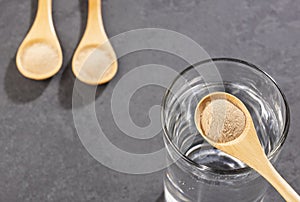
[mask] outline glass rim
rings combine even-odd
[[[172,142],[168,131],[166,127],[165,120],[164,109],[165,111],[166,100],[170,93],[172,88],[177,80],[188,71],[196,67],[207,63],[216,62],[228,62],[237,63],[245,65],[262,73],[266,78],[270,79],[275,86],[279,92],[283,100],[285,106],[286,114],[285,120],[284,129],[280,136],[280,138],[277,144],[271,152],[267,156],[269,160],[272,160],[274,157],[282,147],[287,137],[290,125],[290,111],[286,97],[281,89],[275,80],[267,73],[263,70],[258,67],[258,66],[243,60],[235,58],[223,57],[218,57],[216,58],[206,59],[191,65],[182,71],[180,73],[172,82],[171,84],[164,94],[162,102],[161,119],[164,137],[171,146],[176,153],[181,158],[193,166],[202,171],[206,171],[217,174],[233,175],[247,173],[253,169],[248,166],[242,168],[230,170],[223,170],[212,168],[208,166],[204,165],[200,165],[196,163],[183,154],[177,146]]]

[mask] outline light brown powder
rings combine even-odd
[[[75,63],[75,67],[79,73],[80,77],[84,79],[84,80],[91,81],[95,83],[101,80],[105,75],[105,74],[109,68],[115,60],[115,59],[105,47],[96,48],[92,47],[89,47],[80,52]]]
[[[21,61],[24,67],[25,68],[30,72],[39,74],[43,74],[43,73],[52,71],[58,64],[59,62],[59,57],[57,51],[49,45],[45,43],[36,43],[27,47],[24,51],[24,53],[21,59]]]
[[[200,120],[203,131],[208,138],[216,142],[221,143],[227,142],[235,139],[241,135],[245,127],[246,122],[246,118],[243,112],[236,106],[230,102],[224,99],[218,99],[208,102],[200,116]]]

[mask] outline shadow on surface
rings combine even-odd
[[[155,202],[165,202],[164,196],[164,192],[161,193],[161,194]]]
[[[87,19],[88,1],[85,1],[79,0],[79,8],[81,16],[80,29],[80,36],[81,38],[85,30]]]
[[[30,24],[33,24],[33,22],[35,18],[37,10],[38,5],[38,1],[34,0],[31,0],[31,19]]]
[[[4,87],[7,95],[9,99],[16,103],[24,103],[32,101],[38,98],[44,91],[52,79],[48,79],[43,81],[37,81],[28,79],[22,76],[16,67],[15,58],[12,58],[7,68],[5,78]]]
[[[107,85],[107,84],[102,85],[98,86],[91,86],[83,83],[76,79],[72,71],[72,60],[70,60],[62,75],[59,86],[59,100],[62,107],[66,109],[71,109],[72,105],[73,99],[77,99],[73,102],[76,104],[72,107],[74,108],[78,108],[90,103],[94,102],[102,93],[105,89]],[[92,93],[94,93],[94,97],[85,97],[85,95],[92,95]],[[74,89],[75,81],[76,83],[76,89]]]

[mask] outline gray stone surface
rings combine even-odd
[[[160,200],[162,192],[162,171],[146,175],[131,175],[119,173],[105,167],[92,158],[82,145],[76,133],[74,126],[71,108],[71,100],[74,77],[70,70],[71,57],[84,29],[86,14],[86,0],[55,0],[53,4],[53,18],[64,52],[64,64],[62,69],[54,78],[39,82],[24,79],[18,72],[15,65],[15,53],[32,22],[36,6],[36,0],[0,0],[0,121],[1,125],[0,144],[0,201],[139,201],[148,202]],[[255,63],[272,75],[284,91],[290,104],[292,121],[290,131],[277,168],[286,179],[300,192],[300,154],[299,150],[300,110],[298,104],[300,97],[300,0],[273,0],[269,1],[247,0],[238,1],[204,0],[104,0],[103,5],[104,24],[110,37],[132,29],[151,27],[170,29],[189,36],[203,47],[212,56],[238,57]],[[109,99],[115,84],[129,70],[140,65],[152,63],[165,64],[177,70],[184,69],[184,63],[169,55],[162,55],[158,52],[145,52],[131,54],[120,59],[119,64],[120,69],[115,79],[109,84],[99,87],[96,105],[99,119],[107,130],[115,126],[102,115],[109,114]],[[159,104],[164,90],[155,86],[139,90],[133,98],[131,114],[133,119],[138,125],[145,126],[150,122],[146,115],[152,105]],[[113,130],[110,139],[122,148],[130,146],[134,150],[141,153],[149,149],[149,143],[127,138],[119,131]],[[283,201],[276,192],[270,187],[265,201]],[[151,142],[150,150],[163,147],[161,136],[156,136]]]

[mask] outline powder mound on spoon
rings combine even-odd
[[[200,120],[203,131],[205,136],[214,141],[214,142],[223,143],[233,140],[240,136],[244,130],[246,123],[246,119],[245,115],[242,110],[230,102],[225,99],[217,99],[206,103],[204,109],[200,115]]]
[[[44,43],[35,43],[25,48],[24,53],[21,58],[21,61],[25,69],[29,72],[37,74],[43,74],[49,72],[51,72],[59,63],[59,55],[56,50],[51,45]]]

